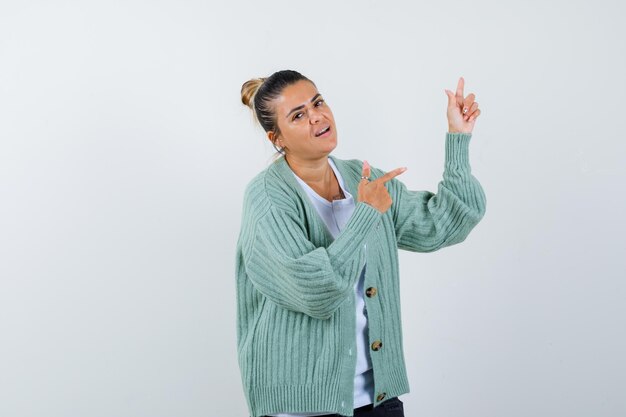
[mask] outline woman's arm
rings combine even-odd
[[[317,247],[309,240],[302,220],[297,217],[295,213],[289,213],[273,206],[268,206],[261,217],[247,225],[243,225],[242,230],[249,228],[250,232],[241,235],[239,244],[246,274],[256,289],[273,302],[284,308],[304,313],[318,319],[328,319],[345,299],[353,293],[355,284],[365,263],[365,252],[363,247],[369,234],[382,217],[382,212],[363,202],[357,202],[353,214],[344,229],[328,247]]]
[[[446,133],[445,148],[445,162],[443,180],[439,183],[437,194],[427,191],[410,191],[402,182],[395,178],[390,181],[390,192],[393,202],[391,209],[399,249],[417,252],[431,252],[463,241],[483,217],[486,210],[486,200],[484,192],[479,182],[471,173],[468,151],[471,133]]]

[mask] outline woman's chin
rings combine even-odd
[[[329,138],[329,139],[327,143],[325,143],[325,149],[329,149],[328,150],[329,153],[335,149],[338,143],[336,138],[337,137]]]

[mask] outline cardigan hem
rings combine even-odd
[[[339,382],[335,378],[332,382],[324,383],[297,385],[281,385],[263,386],[251,388],[247,391],[249,394],[248,399],[251,412],[250,417],[258,417],[266,415],[282,413],[335,413],[345,416],[353,417],[353,398],[348,401],[341,398],[342,390]],[[388,387],[380,387],[374,394],[374,408],[388,399],[409,393],[410,389],[405,369],[401,366],[391,369],[385,369]],[[380,402],[375,398],[382,392],[386,394]]]

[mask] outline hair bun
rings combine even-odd
[[[254,98],[258,90],[263,83],[267,78],[263,77],[251,79],[247,81],[242,85],[241,90],[241,100],[243,104],[249,107],[254,110]]]

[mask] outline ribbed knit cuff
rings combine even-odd
[[[328,249],[335,258],[342,259],[339,263],[340,266],[346,260],[352,257],[354,252],[358,252],[361,247],[368,237],[371,232],[375,229],[375,225],[380,221],[383,215],[380,211],[365,202],[360,201],[355,203],[355,208],[351,217],[340,235]]]
[[[355,204],[355,209],[347,225],[353,226],[352,230],[358,234],[363,233],[366,237],[369,233],[382,217],[383,213],[382,213],[371,205],[362,201],[357,201]]]
[[[445,149],[445,161],[446,165],[464,165],[469,163],[469,144],[472,134],[470,133],[454,133],[446,132]]]

